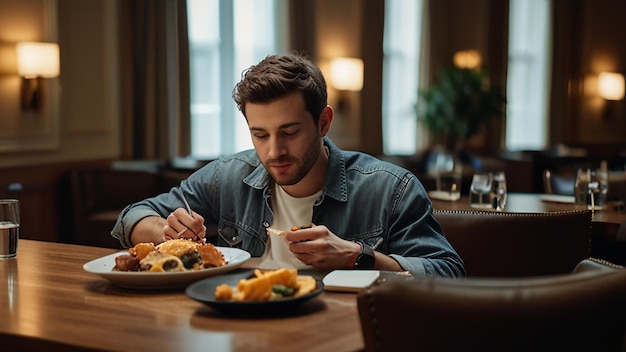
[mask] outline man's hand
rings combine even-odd
[[[283,237],[289,244],[289,248],[296,258],[308,265],[323,269],[354,268],[354,263],[360,252],[360,245],[354,242],[341,239],[324,226],[312,226],[314,227],[285,232]]]
[[[356,261],[361,252],[361,246],[356,242],[345,240],[337,236],[324,226],[314,226],[310,228],[300,229],[284,232],[284,238],[289,244],[289,250],[303,263],[319,269],[354,269]],[[395,259],[380,252],[374,250],[375,260],[375,269],[379,270],[394,271],[402,271],[404,270]]]
[[[186,209],[181,208],[177,208],[174,212],[170,213],[167,219],[167,224],[163,228],[163,236],[165,240],[182,238],[200,241],[204,241],[206,233],[206,228],[204,225],[204,218],[200,215],[192,211],[192,214],[189,214]]]

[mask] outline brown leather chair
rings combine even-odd
[[[577,169],[556,171],[545,169],[543,175],[543,191],[547,194],[554,194],[570,196],[574,196],[574,191]],[[621,172],[609,171],[608,183],[607,200],[610,201],[624,201],[626,196],[626,173],[622,174]]]
[[[110,233],[122,209],[129,204],[158,194],[160,190],[160,182],[159,175],[154,172],[131,170],[119,170],[102,167],[83,167],[70,170],[70,176],[73,210],[72,214],[73,228],[72,243],[86,245],[114,248],[121,248],[119,241],[111,236]]]
[[[529,278],[471,278],[461,279],[422,277],[410,277],[399,275],[381,276],[375,283],[359,292],[357,296],[358,308],[366,351],[620,351],[624,351],[624,340],[626,329],[626,268],[587,258],[579,264],[572,273],[559,275]]]
[[[551,170],[547,169],[544,172],[543,177],[544,193],[549,194],[554,194],[570,196],[574,196],[574,191],[576,175],[575,172],[567,174],[563,173],[556,173]]]
[[[444,234],[465,262],[468,276],[495,277],[517,277],[562,274],[571,272],[578,262],[590,256],[590,238],[591,210],[536,213],[523,213],[463,210],[434,210],[434,215],[442,227]]]

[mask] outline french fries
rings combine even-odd
[[[297,276],[297,269],[282,268],[275,270],[263,270],[255,269],[253,278],[239,280],[236,289],[224,283],[216,287],[215,296],[216,300],[229,300],[241,302],[260,301],[266,301],[275,300],[288,297],[299,297],[314,291],[316,287],[316,282],[314,278],[310,276]]]
[[[268,234],[272,234],[280,236],[284,236],[285,231],[283,231],[269,227],[266,230]]]
[[[274,228],[268,227],[269,228],[266,228],[267,235],[272,234],[280,236],[284,236],[287,231],[279,230]],[[310,228],[313,226],[311,225],[307,225],[303,226],[299,226],[301,227],[296,226],[292,226],[290,229],[290,231],[297,231],[297,230]]]

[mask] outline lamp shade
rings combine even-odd
[[[476,50],[466,50],[462,51],[455,52],[453,59],[455,66],[462,68],[474,69],[479,67],[481,63],[481,57],[480,53]]]
[[[334,58],[330,64],[330,76],[331,83],[334,88],[339,90],[360,91],[363,86],[363,62],[361,59],[351,58]]]
[[[28,78],[40,77],[47,78],[52,78],[58,76],[60,71],[59,48],[58,44],[54,43],[24,42],[17,44],[16,48],[18,63],[18,71],[19,75]]]
[[[617,73],[603,72],[599,74],[598,83],[598,92],[601,97],[607,100],[620,100],[624,98],[624,75]]]

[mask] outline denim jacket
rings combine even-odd
[[[396,165],[377,159],[364,153],[340,150],[326,137],[323,142],[329,147],[329,166],[323,193],[314,203],[312,223],[316,225],[324,225],[337,236],[347,240],[361,240],[378,251],[394,258],[403,269],[419,275],[457,277],[465,276],[464,263],[442,233],[441,227],[432,215],[432,205],[420,181],[409,171]],[[248,251],[254,258],[263,255],[267,236],[266,229],[274,222],[270,203],[272,180],[253,149],[211,161],[168,192],[127,206],[121,213],[111,234],[120,241],[123,246],[130,247],[130,233],[134,225],[144,217],[154,215],[165,217],[178,207],[183,207],[182,192],[193,210],[204,217],[207,228],[217,228],[217,246],[238,248]]]

